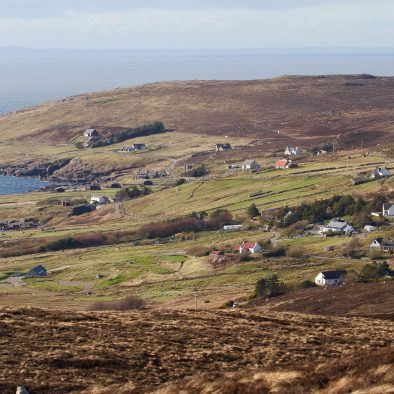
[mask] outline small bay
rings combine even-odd
[[[35,178],[19,177],[0,175],[0,195],[23,194],[38,190],[50,184],[49,183]]]

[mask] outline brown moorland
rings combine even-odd
[[[392,353],[394,342],[394,322],[359,318],[326,317],[288,313],[229,310],[204,311],[194,310],[172,311],[98,312],[64,312],[30,308],[2,308],[0,312],[1,351],[0,356],[0,393],[14,393],[16,385],[23,384],[33,393],[86,393],[115,392],[132,393],[151,392],[162,389],[166,392],[222,392],[226,393],[267,392],[262,389],[268,380],[277,385],[279,381],[295,382],[305,389],[293,392],[308,392],[309,388],[316,388],[316,392],[346,392],[329,390],[330,385],[345,375],[349,384],[367,370],[375,378],[372,383],[393,388]],[[198,374],[207,374],[200,391],[194,383],[173,382]],[[365,355],[374,362],[366,365]],[[238,372],[249,369],[243,378]],[[377,392],[382,393],[393,392],[385,389]],[[358,356],[363,362],[354,363]],[[231,378],[222,377],[230,372]],[[252,390],[255,383],[260,389]],[[336,371],[331,378],[330,371]],[[275,392],[289,392],[284,389]],[[209,389],[210,384],[217,390]],[[200,382],[198,375],[194,381]],[[343,364],[344,370],[337,367]],[[363,384],[370,382],[369,377]],[[172,382],[173,386],[164,386]]]
[[[277,140],[317,141],[330,139],[342,135],[343,143],[350,145],[363,139],[365,144],[377,145],[386,135],[394,132],[392,105],[394,97],[394,77],[374,77],[367,75],[338,75],[334,76],[288,76],[265,80],[235,81],[187,81],[165,82],[103,92],[79,95],[0,117],[0,140],[5,141],[26,139],[41,141],[45,143],[68,142],[81,133],[88,125],[100,128],[135,127],[159,120],[168,128],[183,132],[205,135],[227,135],[231,137],[254,137],[271,143]]]

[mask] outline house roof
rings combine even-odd
[[[280,159],[282,160],[278,160],[275,165],[278,166],[285,166],[290,162],[286,159]]]
[[[251,159],[249,159],[245,160],[242,164],[244,165],[248,165],[257,164],[257,163],[256,161]]]
[[[332,219],[327,225],[328,228],[338,229],[342,230],[346,228],[348,225],[348,223],[346,221],[338,219]]]
[[[257,244],[256,242],[252,243],[253,242],[244,242],[241,246],[241,248],[246,249],[250,249],[254,248]]]
[[[377,238],[373,241],[377,241],[381,246],[385,246],[394,247],[394,240],[393,240],[386,238]]]
[[[30,270],[26,275],[31,274],[42,275],[47,273],[47,271],[42,265],[38,265]]]
[[[324,278],[324,279],[328,279],[330,280],[335,279],[339,279],[348,272],[345,270],[336,270],[334,271],[323,271],[321,272]]]

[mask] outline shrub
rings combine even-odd
[[[197,167],[185,173],[186,176],[193,177],[202,177],[208,174],[208,169],[203,165],[198,167]]]
[[[385,276],[390,272],[390,268],[389,264],[385,261],[381,263],[377,263],[375,260],[372,264],[367,264],[362,267],[360,274],[360,276],[363,280],[368,281],[372,280],[375,281]]]
[[[282,257],[286,255],[286,248],[283,246],[277,246],[265,252],[264,251],[264,256],[267,257]]]
[[[302,233],[307,225],[309,224],[309,221],[307,220],[302,220],[294,223],[286,228],[285,233],[287,236],[288,237],[292,237],[294,236]]]
[[[66,237],[68,238],[59,239],[49,243],[44,249],[47,251],[57,251],[62,250],[75,248],[79,246],[79,245],[78,241],[74,238],[70,237]]]
[[[305,289],[317,287],[317,284],[310,280],[303,280],[305,281],[301,282],[300,287],[301,289]]]
[[[287,249],[286,254],[287,257],[296,258],[300,258],[305,257],[306,253],[306,249],[304,247],[300,246],[292,246]]]
[[[205,222],[199,219],[191,217],[185,217],[187,218],[176,219],[171,221],[167,221],[158,223],[154,223],[144,226],[139,230],[138,235],[142,238],[160,238],[169,237],[174,235],[180,232],[192,232],[199,231],[203,230],[206,226]]]
[[[136,309],[142,309],[144,306],[144,302],[140,298],[133,296],[129,296],[119,301],[97,301],[93,303],[89,309],[93,311],[124,311]]]
[[[211,229],[217,229],[223,227],[223,225],[227,224],[231,224],[233,219],[232,215],[228,210],[224,209],[218,209],[210,213],[210,214],[207,221],[208,225]]]
[[[187,254],[191,256],[199,257],[206,256],[210,253],[210,249],[207,248],[202,246],[194,246],[187,249]]]
[[[260,215],[260,212],[254,203],[247,208],[247,214],[252,218],[256,217]]]
[[[181,178],[177,180],[175,184],[177,186],[179,186],[186,183],[186,180],[183,178]]]
[[[255,289],[255,293],[257,297],[275,297],[281,295],[285,293],[285,288],[284,284],[279,282],[278,276],[275,274],[268,278],[263,278],[257,281]]]
[[[72,208],[71,213],[72,216],[78,216],[83,214],[92,212],[92,211],[96,210],[96,206],[92,204],[81,204]]]
[[[348,256],[346,257],[359,258],[365,256],[365,252],[363,248],[363,246],[361,242],[358,238],[352,238],[347,244],[344,250],[344,255]]]
[[[135,199],[139,197],[147,195],[151,193],[151,190],[144,185],[140,188],[136,186],[134,186],[131,188],[124,188],[120,190],[115,194],[115,198],[120,201],[125,201]]]

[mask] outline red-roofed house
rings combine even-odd
[[[260,245],[258,243],[254,242],[245,242],[241,245],[236,247],[236,250],[240,252],[238,253],[257,253],[261,251],[262,249]]]
[[[282,160],[278,160],[275,164],[275,168],[278,169],[293,168],[297,168],[298,166],[297,164],[292,162],[292,160],[286,159],[280,159]]]

